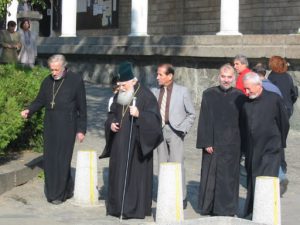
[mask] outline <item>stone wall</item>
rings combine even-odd
[[[202,34],[215,33],[219,30],[220,18],[220,8],[218,0],[188,0],[184,1],[180,0],[171,0],[163,1],[163,5],[160,0],[153,0],[149,5],[149,34],[183,34],[187,35],[192,34]]]
[[[290,34],[297,33],[300,26],[300,1],[296,0],[240,0],[240,31],[244,34]]]
[[[156,73],[157,65],[162,62],[169,62],[175,64],[175,81],[179,84],[189,87],[196,110],[200,109],[202,96],[202,92],[206,89],[213,86],[218,85],[218,69],[222,64],[231,62],[230,59],[193,58],[183,57],[174,58],[166,57],[105,57],[101,56],[98,58],[89,58],[80,56],[82,57],[69,57],[69,66],[71,70],[81,73],[87,82],[99,83],[106,86],[110,83],[112,76],[117,75],[117,70],[118,64],[124,60],[128,60],[134,63],[134,72],[140,82],[149,87],[157,86],[156,77]],[[291,129],[300,130],[300,100],[298,100],[294,106],[294,113],[291,119]],[[297,71],[292,70],[288,71],[292,76],[295,83],[300,88],[300,60],[297,63]],[[251,65],[255,65],[260,60],[256,59],[249,59]]]
[[[46,60],[50,55],[60,53],[65,55],[69,63],[68,68],[83,75],[86,81],[93,82],[109,86],[112,76],[117,74],[117,67],[119,63],[125,60],[131,61],[135,66],[134,70],[136,75],[141,82],[148,86],[152,86],[156,85],[156,69],[158,64],[164,62],[172,63],[176,67],[175,76],[175,80],[180,84],[187,86],[191,92],[195,106],[199,110],[203,90],[217,84],[218,68],[225,63],[230,63],[236,54],[242,53],[249,57],[250,67],[254,66],[258,62],[267,63],[269,57],[273,55],[280,55],[287,58],[290,64],[289,71],[297,85],[300,86],[300,35],[260,35],[262,36],[254,35],[234,37],[226,36],[226,37],[211,35],[213,36],[178,36],[128,37],[124,36],[120,37],[84,38],[40,38],[38,44],[38,55],[40,63],[46,65]],[[295,105],[295,112],[292,118],[291,128],[300,130],[300,99]]]
[[[151,35],[197,35],[216,34],[220,28],[220,0],[149,0],[148,17],[148,33]],[[300,1],[296,0],[240,0],[240,32],[244,34],[296,34],[300,25]],[[78,36],[120,35],[128,35],[130,32],[131,10],[131,0],[119,0],[119,28],[115,29],[87,30],[78,31]]]

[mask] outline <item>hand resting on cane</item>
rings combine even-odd
[[[131,106],[129,107],[130,109],[130,115],[137,118],[139,117],[139,111],[137,107],[135,106]]]

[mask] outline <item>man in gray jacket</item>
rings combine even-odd
[[[159,164],[163,162],[180,162],[182,167],[183,200],[184,198],[183,204],[184,210],[187,205],[185,180],[184,163],[184,151],[183,144],[185,135],[187,134],[194,122],[195,118],[195,111],[190,94],[187,88],[179,85],[174,82],[174,67],[170,64],[159,64],[157,71],[157,78],[160,88],[152,89],[153,92],[157,99],[159,104],[162,121],[164,140],[158,147],[158,158]]]

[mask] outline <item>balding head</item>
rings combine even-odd
[[[226,64],[222,66],[219,71],[219,83],[221,87],[225,89],[229,89],[233,84],[235,80],[235,72],[233,67],[229,64]]]

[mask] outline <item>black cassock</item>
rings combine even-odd
[[[44,159],[45,185],[45,193],[48,201],[59,200],[63,201],[73,196],[73,181],[71,175],[71,167],[70,167],[75,139],[78,132],[86,133],[86,121],[87,117],[86,110],[86,99],[84,83],[81,76],[67,71],[63,78],[59,80],[54,80],[51,75],[45,78],[41,85],[40,90],[36,98],[29,107],[30,115],[42,108],[45,107],[44,129]],[[55,104],[53,108],[51,108],[51,104],[53,96],[57,92],[55,99]]]
[[[143,218],[146,216],[151,215],[152,195],[153,163],[153,151],[161,142],[163,138],[162,133],[160,113],[156,99],[149,89],[141,87],[139,83],[135,86],[136,96],[136,105],[139,111],[139,117],[133,120],[132,138],[129,163],[123,215],[124,218]],[[121,213],[121,208],[128,148],[130,131],[131,117],[129,114],[129,108],[116,103],[117,95],[112,105],[105,124],[106,142],[106,146],[103,153],[99,158],[110,157],[109,166],[109,180],[107,205],[107,214],[119,217]],[[110,127],[112,122],[118,122],[121,124],[119,132],[115,133],[111,131]],[[121,118],[124,112],[123,119]]]
[[[226,91],[219,86],[210,88],[203,92],[201,108],[198,127],[196,148],[203,148],[202,160],[201,179],[199,191],[199,208],[201,214],[213,214],[227,216],[236,214],[238,205],[239,182],[239,178],[240,142],[240,133],[239,120],[242,106],[246,99],[243,93],[235,88],[231,88]],[[204,148],[212,146],[215,151],[211,154],[207,153]]]
[[[277,94],[264,90],[263,90],[262,94],[258,97],[252,100],[250,99],[244,104],[242,112],[243,127],[242,132],[242,147],[245,154],[245,165],[247,173],[247,195],[245,207],[245,216],[249,215],[253,209],[253,205],[255,182],[256,176],[269,176],[278,177],[281,156],[280,153],[286,146],[286,140],[289,128],[289,123],[286,109],[282,100]]]

